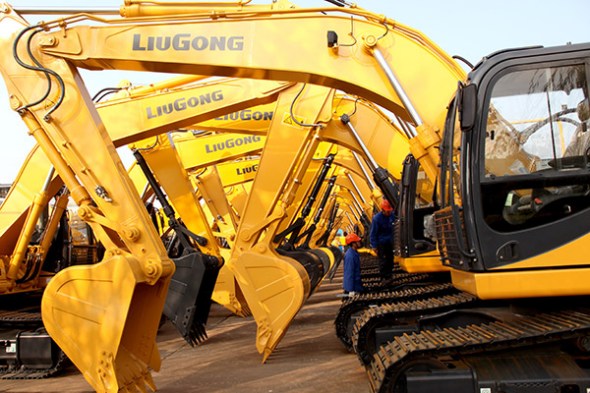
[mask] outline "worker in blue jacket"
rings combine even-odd
[[[393,227],[395,219],[395,215],[391,206],[387,199],[383,199],[380,205],[381,211],[374,215],[371,225],[370,236],[370,244],[373,250],[378,254],[381,279],[385,282],[393,278],[394,259],[393,250]]]
[[[363,287],[361,277],[360,256],[357,250],[363,245],[360,237],[354,233],[346,235],[345,241],[348,248],[344,256],[344,274],[343,285],[344,293],[350,296],[363,291]]]

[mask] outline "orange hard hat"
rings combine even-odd
[[[352,243],[352,242],[361,241],[361,239],[357,234],[353,233],[349,234],[348,234],[345,239],[346,245],[348,245]]]
[[[380,204],[381,210],[386,211],[393,211],[393,209],[390,204],[388,200],[387,199],[383,199]]]

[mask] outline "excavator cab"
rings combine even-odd
[[[590,46],[586,44],[549,48],[531,48],[497,53],[479,64],[470,75],[469,85],[460,88],[448,116],[441,154],[442,170],[439,195],[442,208],[436,215],[439,244],[445,263],[453,268],[453,282],[460,288],[483,298],[512,298],[550,296],[587,295],[587,256],[582,251],[588,242],[588,221],[590,217],[590,175],[587,125],[588,117],[588,62]]]

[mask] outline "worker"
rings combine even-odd
[[[348,248],[344,256],[344,272],[343,285],[344,293],[352,296],[359,292],[363,292],[363,287],[361,279],[360,256],[357,250],[362,246],[361,239],[356,233],[347,234],[345,241]]]
[[[393,278],[393,226],[395,218],[392,207],[387,199],[383,199],[380,205],[381,211],[374,216],[371,224],[370,237],[370,243],[371,247],[376,253],[379,259],[379,265],[382,282],[386,283]]]

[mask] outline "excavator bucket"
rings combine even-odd
[[[259,247],[254,251],[246,251],[239,256],[239,262],[235,256],[228,261],[228,266],[234,273],[247,300],[258,327],[256,345],[258,352],[263,355],[263,363],[267,360],[286,332],[291,322],[311,292],[309,277],[302,264],[288,257],[278,258],[269,247]]]
[[[57,273],[46,287],[42,301],[42,319],[49,334],[83,374],[88,383],[97,391],[105,392],[132,391],[146,391],[146,385],[155,391],[155,386],[151,378],[150,369],[158,371],[161,365],[155,339],[171,275],[160,279],[153,285],[138,281],[140,264],[132,255],[116,255],[94,265],[73,266]]]
[[[186,341],[193,346],[202,342],[207,338],[205,327],[210,309],[211,303],[211,298],[220,268],[219,263],[216,257],[206,255],[199,252],[191,252],[173,260],[176,266],[176,270],[172,278],[164,308],[164,314],[176,327]]]

